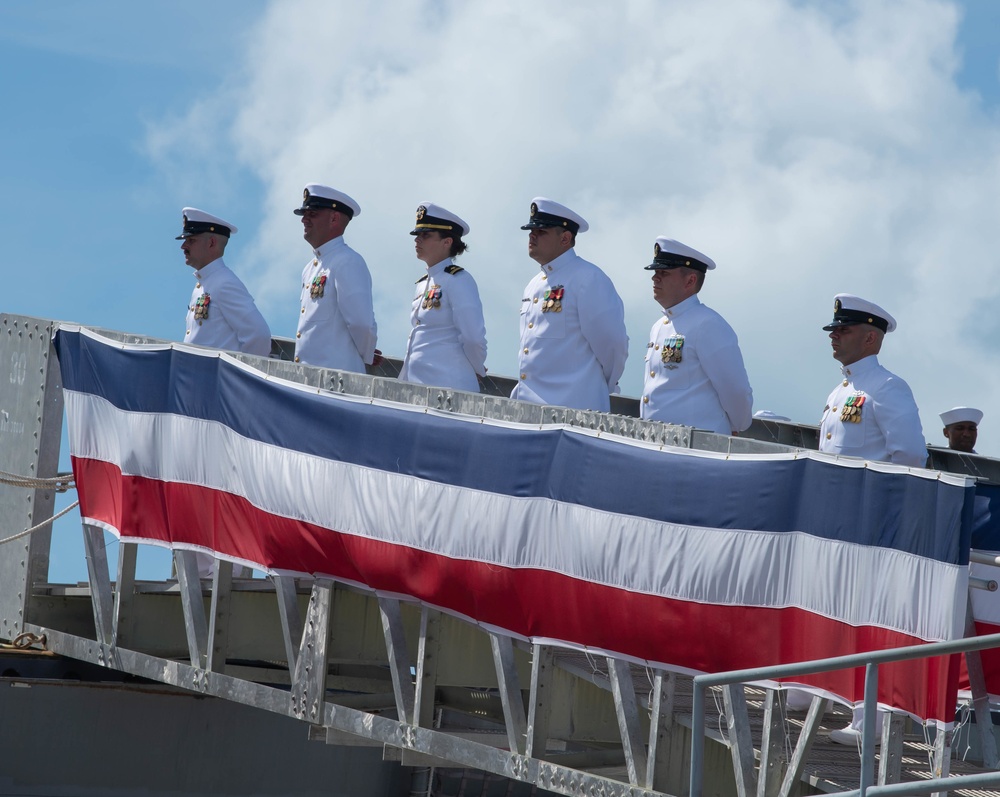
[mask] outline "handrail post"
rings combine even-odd
[[[870,661],[866,666],[864,693],[862,737],[862,751],[860,781],[860,797],[865,797],[867,789],[874,785],[874,745],[876,729],[878,708],[878,664]]]
[[[704,688],[699,681],[699,677],[695,676],[693,683],[692,721],[691,760],[689,784],[689,797],[702,797],[703,775],[702,771],[705,741],[704,737],[705,715],[705,699]]]

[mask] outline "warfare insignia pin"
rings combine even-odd
[[[314,277],[310,285],[310,297],[313,299],[317,299],[322,298],[325,294],[325,285],[327,281],[327,275],[321,274]]]
[[[209,306],[211,301],[209,293],[204,293],[197,298],[193,309],[194,317],[200,324],[209,317]]]
[[[685,339],[684,335],[674,335],[664,339],[662,347],[661,356],[662,363],[667,366],[672,370],[678,364],[682,362],[682,351]]]

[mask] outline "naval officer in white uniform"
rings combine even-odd
[[[231,235],[237,233],[237,228],[230,223],[196,208],[183,208],[183,232],[175,239],[183,241],[181,248],[187,264],[193,268],[197,282],[189,303],[186,318],[184,342],[226,350],[268,356],[271,349],[271,337],[269,327],[244,284],[224,263],[223,255]]]
[[[625,326],[623,304],[612,282],[600,268],[578,256],[574,250],[576,235],[589,229],[588,222],[567,207],[542,196],[532,200],[530,220],[521,229],[529,231],[528,255],[539,264],[541,271],[527,284],[521,301],[518,382],[511,394],[512,398],[542,404],[588,410],[609,411],[611,394],[618,391],[618,381],[623,372],[628,353],[628,338]]]
[[[302,218],[303,236],[313,249],[313,256],[303,269],[299,316],[296,335],[295,362],[364,373],[366,364],[372,364],[375,357],[377,330],[373,308],[372,279],[365,260],[344,242],[344,231],[353,218],[360,215],[360,206],[350,196],[328,186],[311,183],[304,188],[302,206],[293,212]]]
[[[880,365],[877,358],[885,335],[896,328],[896,320],[878,305],[850,294],[839,294],[835,297],[833,321],[822,329],[829,332],[834,356],[842,365],[843,380],[828,397],[821,421],[819,451],[842,454],[918,468],[925,467],[928,455],[918,411],[910,388],[904,381]],[[831,731],[830,739],[836,743],[856,746],[860,741],[863,724],[863,706],[854,709],[851,723],[845,728]],[[875,737],[880,735],[883,711],[879,711]]]
[[[454,263],[454,258],[468,249],[463,237],[470,232],[469,225],[456,214],[431,202],[424,202],[417,208],[415,228],[409,233],[414,236],[416,256],[426,264],[426,272],[418,281],[411,311],[411,328],[399,380],[479,393],[479,378],[486,375],[485,361],[487,346],[483,309],[476,283],[470,273]]]
[[[921,468],[925,467],[928,455],[917,406],[907,383],[880,365],[877,358],[885,335],[896,328],[896,321],[878,305],[849,294],[838,294],[835,298],[834,319],[822,329],[830,333],[833,357],[841,363],[843,378],[827,399],[821,422],[819,447],[820,451]]]
[[[642,419],[653,419],[728,435],[743,431],[751,425],[753,396],[736,334],[722,316],[702,303],[697,295],[704,283],[706,273],[717,266],[712,259],[695,249],[665,236],[660,236],[655,241],[653,262],[645,268],[652,271],[653,297],[663,309],[663,318],[653,324],[645,358],[643,395],[639,406]]]

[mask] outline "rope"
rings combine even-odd
[[[0,539],[0,544],[8,543],[29,535],[47,526],[79,505],[79,499],[50,518],[41,522],[33,527],[27,529],[12,536]]]
[[[52,489],[56,492],[63,493],[76,486],[73,477],[70,473],[48,478],[22,476],[4,471],[0,471],[0,484],[4,484],[31,489]],[[53,516],[30,528],[6,538],[0,538],[0,545],[18,540],[48,526],[78,506],[79,506],[79,499]]]
[[[53,489],[57,492],[65,492],[75,486],[74,481],[71,474],[49,478],[27,477],[2,471],[0,471],[0,483],[16,486],[37,489]]]

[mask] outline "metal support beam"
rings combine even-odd
[[[135,577],[138,545],[134,543],[119,542],[119,547],[117,575],[114,598],[114,644],[128,647],[131,643],[134,618],[135,590]]]
[[[233,565],[229,560],[216,559],[212,582],[212,590],[208,637],[210,644],[206,667],[210,671],[221,673],[225,671],[225,663],[228,655],[231,608],[231,596]]]
[[[776,797],[779,793],[787,765],[784,740],[785,733],[784,716],[785,693],[772,689],[766,689],[764,697],[764,714],[759,767],[757,779],[757,797]]]
[[[981,747],[983,763],[986,768],[997,769],[1000,765],[989,700],[989,696],[986,686],[981,651],[966,651],[965,656],[972,697],[972,704],[976,719],[976,725]],[[970,637],[976,636],[976,630],[970,589],[967,607],[965,636]]]
[[[879,759],[878,786],[900,782],[901,778],[905,719],[902,715],[889,712],[884,712],[883,717],[883,724],[881,740],[881,750]]]
[[[814,696],[808,710],[794,750],[786,770],[778,797],[790,797],[793,793],[797,795],[802,778],[805,764],[822,721],[826,700],[818,696]]]
[[[301,615],[298,606],[296,580],[290,576],[275,575],[271,578],[275,588],[289,673],[294,675],[297,665],[296,652],[302,639],[303,632]]]
[[[316,724],[321,722],[325,705],[329,642],[331,626],[333,582],[327,579],[316,579],[313,584],[308,605],[306,619],[296,660],[291,690],[291,705],[294,716]]]
[[[208,633],[200,578],[198,572],[198,565],[194,551],[178,550],[173,553],[181,600],[190,659],[192,667],[205,668],[207,661],[207,643]]]
[[[489,633],[491,648],[497,674],[498,683],[510,751],[522,754],[526,752],[527,734],[527,722],[519,680],[515,664],[512,640],[508,637]]]
[[[380,597],[378,599],[389,664],[396,700],[399,721],[408,724],[415,724],[414,712],[415,696],[413,683],[410,672],[411,667],[405,639],[399,600]]]
[[[951,746],[951,731],[946,730],[942,723],[938,723],[933,747],[932,772],[932,778],[944,778],[949,776],[950,772]],[[933,792],[932,797],[948,797],[949,791]]]
[[[544,755],[548,736],[551,705],[550,696],[553,673],[553,658],[551,649],[535,643],[532,647],[532,665],[530,691],[530,704],[528,720],[526,744],[526,754],[531,757],[539,758]]]
[[[414,713],[415,723],[422,727],[433,728],[438,667],[438,660],[440,649],[440,613],[425,606],[421,608],[420,636],[418,646],[415,693],[415,704]]]
[[[647,773],[647,762],[644,741],[642,737],[636,696],[630,668],[627,662],[608,657],[607,663],[618,723],[622,741],[629,781],[633,785],[638,786]]]
[[[722,688],[723,694],[729,742],[738,797],[748,797],[755,792],[754,786],[755,778],[755,753],[750,732],[749,716],[745,696],[745,687],[741,684],[730,684]]]
[[[114,644],[114,602],[111,589],[107,557],[104,540],[104,531],[100,528],[84,523],[83,528],[84,543],[95,625],[96,640],[106,645]]]
[[[655,672],[649,706],[650,724],[646,777],[642,788],[663,790],[670,768],[670,752],[672,735],[675,729],[674,712],[674,703],[676,687],[676,673]]]

